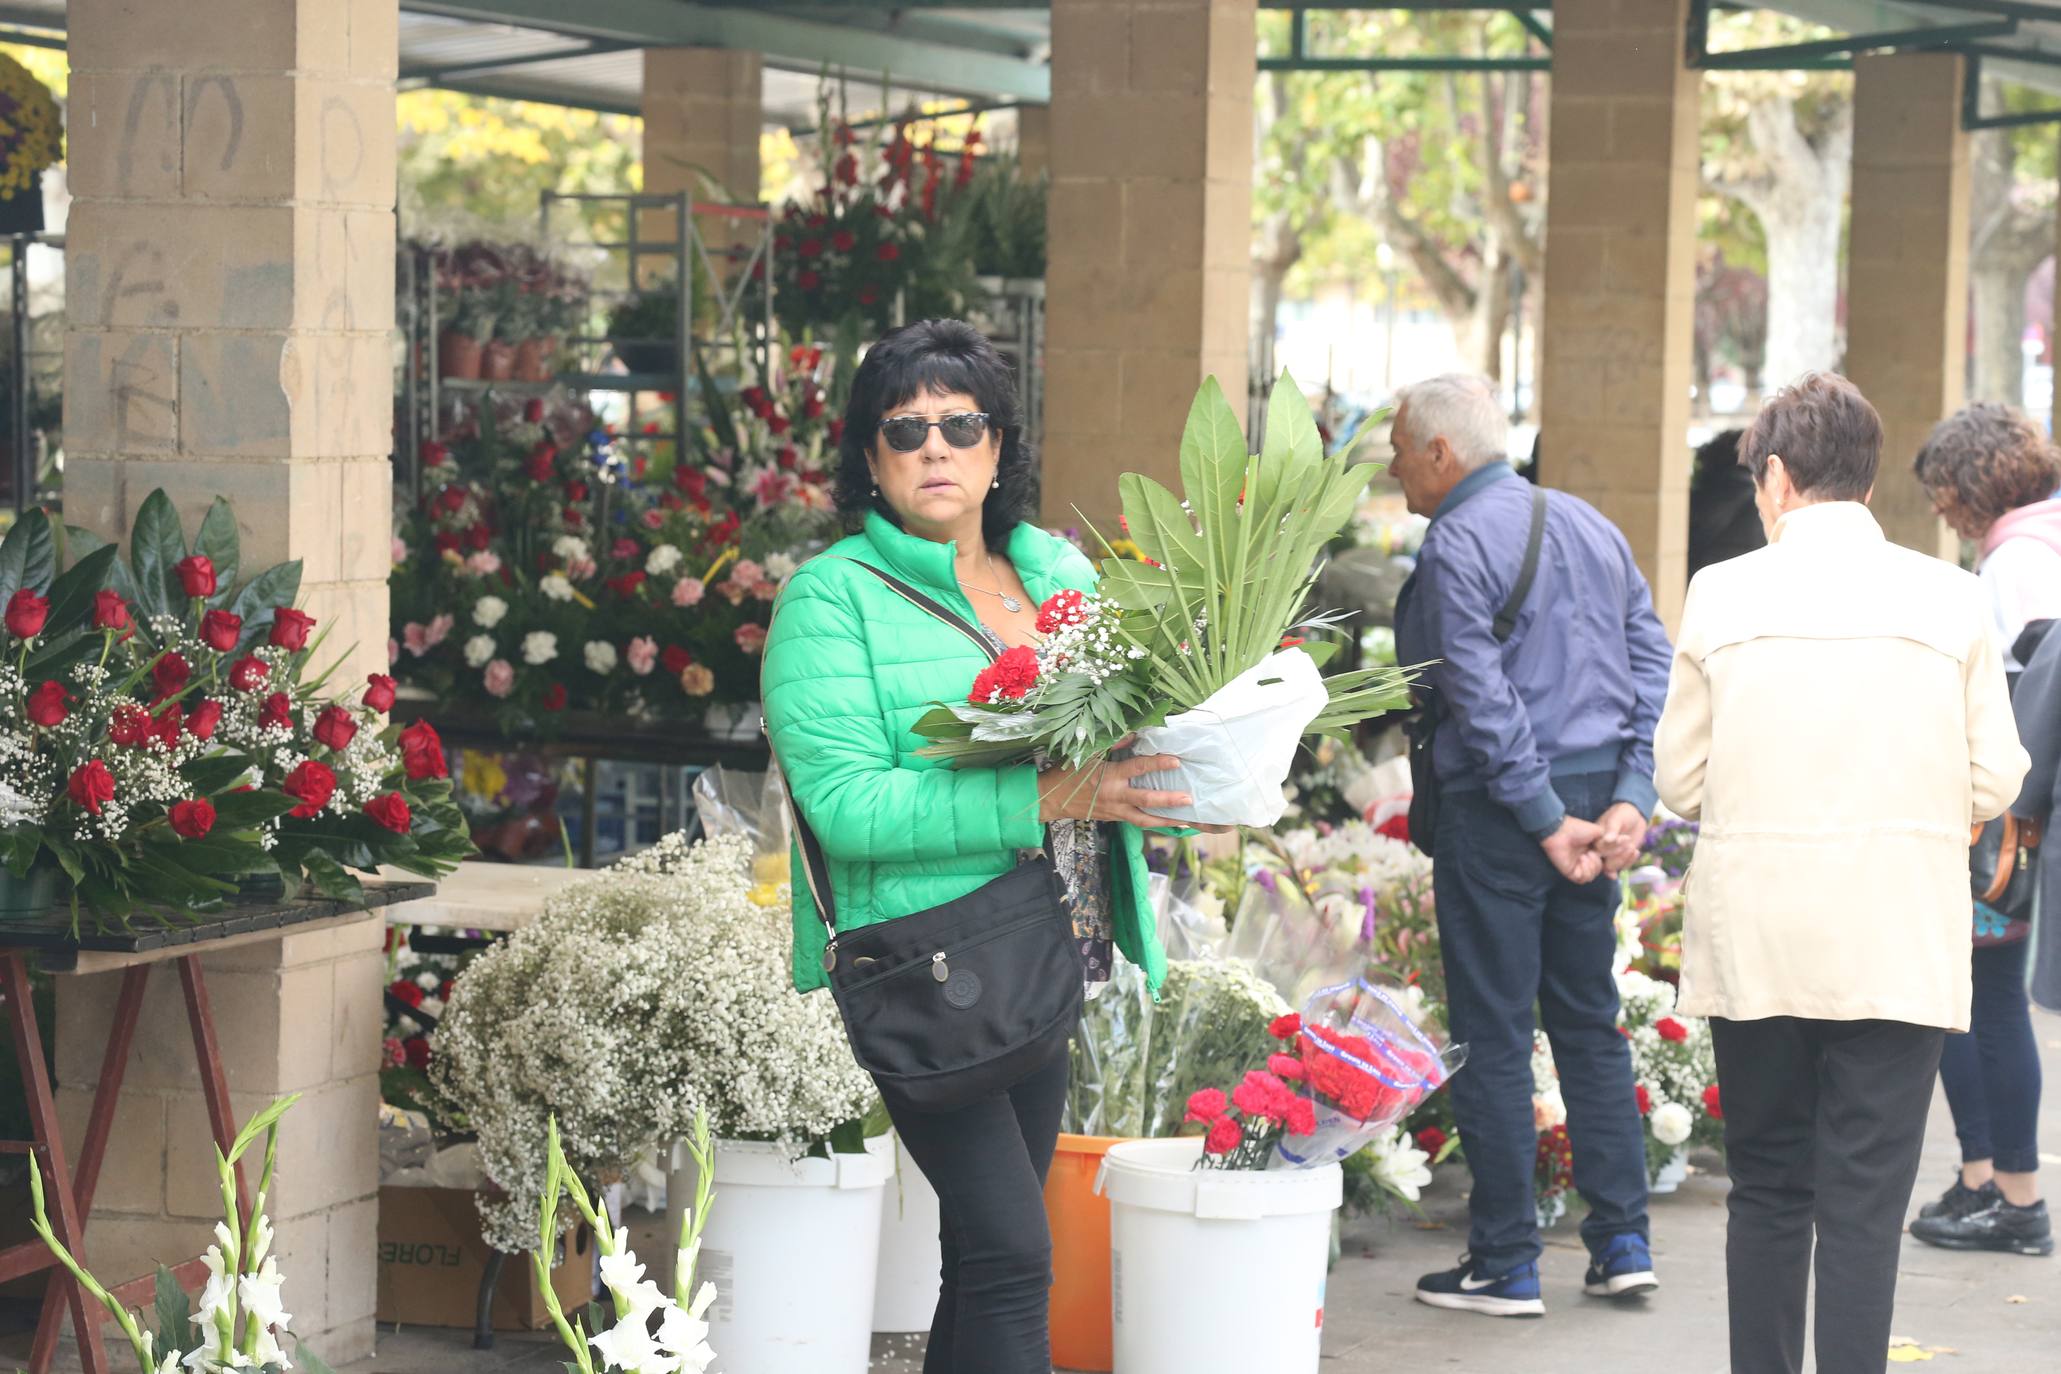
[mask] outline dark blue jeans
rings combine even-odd
[[[1629,1048],[1616,1026],[1619,1004],[1615,981],[1617,885],[1607,878],[1581,887],[1565,881],[1508,810],[1479,790],[1443,794],[1435,845],[1434,888],[1453,1039],[1468,1046],[1468,1061],[1449,1086],[1472,1180],[1470,1252],[1488,1274],[1534,1262],[1541,1251],[1533,1186],[1536,1152],[1531,1061],[1534,1013],[1550,1039],[1567,1110],[1577,1190],[1590,1206],[1581,1234],[1593,1253],[1618,1233],[1648,1234],[1646,1161]],[[1615,779],[1611,774],[1585,774],[1553,782],[1570,814],[1593,821],[1610,805]]]
[[[2042,1088],[2042,1073],[2038,1047],[2030,1015],[2026,981],[2029,941],[1977,947],[1973,952],[1973,999],[1970,1034],[1946,1036],[1940,1073],[1965,1161],[1992,1160],[1995,1170],[2024,1174],[2038,1170],[2037,1124]]]

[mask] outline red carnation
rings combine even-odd
[[[894,262],[900,257],[900,251],[899,246],[892,242],[882,242],[876,250],[876,257],[883,262]]]
[[[316,760],[306,760],[296,767],[283,782],[281,790],[301,803],[290,812],[291,817],[303,819],[314,817],[326,805],[334,793],[336,785],[336,776],[330,768]]]
[[[823,250],[823,245],[820,239],[811,237],[801,240],[797,247],[798,255],[805,259],[813,258],[819,256]]]
[[[176,696],[185,689],[191,679],[191,667],[182,656],[174,652],[167,652],[159,658],[152,670],[153,681],[160,699]]]
[[[315,739],[329,749],[340,752],[347,748],[358,732],[358,723],[349,710],[341,706],[333,705],[326,708],[319,716],[314,731]]]
[[[232,665],[229,676],[232,687],[239,691],[250,692],[258,690],[267,680],[270,670],[269,665],[256,657],[246,656]]]
[[[1665,1017],[1656,1022],[1654,1029],[1663,1040],[1673,1043],[1684,1043],[1689,1037],[1688,1029],[1678,1021],[1671,1017]]]
[[[862,288],[858,295],[858,299],[861,304],[869,307],[878,303],[880,299],[880,293],[876,287],[869,285]]]
[[[17,639],[30,639],[41,633],[48,619],[50,604],[48,599],[39,595],[31,589],[24,587],[16,591],[8,602],[5,612],[6,629]]]
[[[1276,1039],[1291,1041],[1301,1032],[1303,1025],[1300,1015],[1292,1012],[1274,1019],[1268,1027],[1269,1034]]]
[[[999,700],[1022,700],[1037,683],[1039,668],[1035,651],[1025,646],[1016,646],[1008,649],[977,676],[968,700],[978,704],[992,704]]]
[[[223,709],[220,702],[210,699],[203,699],[186,718],[186,730],[196,738],[205,741],[211,739],[219,723]]]
[[[1306,1098],[1297,1097],[1288,1103],[1284,1123],[1287,1133],[1296,1136],[1307,1136],[1315,1133],[1317,1125],[1314,1105]]]
[[[400,979],[388,985],[385,995],[403,1002],[411,1007],[420,1007],[425,999],[425,991],[413,979]]]
[[[856,236],[849,230],[840,228],[833,233],[831,242],[834,249],[839,252],[850,252],[856,245]]]
[[[1291,1081],[1302,1081],[1307,1075],[1301,1059],[1285,1054],[1272,1054],[1268,1060],[1268,1070],[1283,1079]]]
[[[827,429],[828,437],[831,443],[836,444],[840,443],[844,433],[845,425],[841,417],[832,417],[828,422]]]
[[[454,514],[461,510],[467,497],[464,488],[452,483],[443,488],[440,494],[439,503],[444,512]]]
[[[566,707],[568,694],[565,686],[561,683],[553,683],[546,691],[541,701],[542,708],[547,711],[554,712],[562,711]]]
[[[1212,1125],[1205,1139],[1205,1149],[1209,1154],[1221,1156],[1229,1153],[1237,1148],[1243,1139],[1243,1131],[1237,1119],[1225,1115]]]
[[[551,480],[555,472],[556,449],[547,443],[540,443],[530,453],[527,460],[527,473],[534,482],[542,483]]]
[[[440,552],[454,552],[459,549],[461,542],[459,535],[454,532],[443,531],[435,534],[432,541],[435,548]]]
[[[49,728],[62,723],[70,715],[68,704],[73,698],[61,683],[53,680],[44,682],[27,698],[27,715],[34,725]]]
[[[1702,1100],[1707,1113],[1712,1119],[1722,1120],[1724,1115],[1721,1104],[1720,1085],[1713,1083],[1704,1090]]]
[[[411,812],[406,800],[399,792],[389,792],[374,799],[365,806],[365,814],[382,827],[398,834],[407,834],[411,824]]]
[[[443,743],[432,725],[426,721],[419,721],[400,733],[398,743],[403,753],[405,771],[410,779],[418,781],[449,776]]]
[[[541,423],[544,417],[544,401],[540,398],[531,398],[526,402],[523,413],[524,421],[531,424]]]
[[[1040,608],[1036,623],[1037,632],[1048,635],[1080,620],[1085,597],[1081,591],[1069,589],[1059,592],[1047,600]]]
[[[606,579],[606,583],[619,599],[632,599],[646,579],[646,573],[641,570],[634,570],[624,574]]]
[[[261,709],[259,723],[265,729],[278,728],[291,730],[294,724],[290,698],[284,691],[271,693],[266,699]]]
[[[189,839],[203,839],[210,832],[216,820],[216,810],[211,803],[204,799],[191,799],[176,803],[169,810],[169,820],[172,830],[181,837]]]
[[[75,770],[67,782],[67,793],[72,801],[90,814],[99,815],[104,804],[114,798],[114,778],[102,760],[95,758]]]
[[[821,394],[811,395],[804,405],[804,418],[813,419],[819,418],[823,415],[825,408],[825,403]]]
[[[428,441],[422,445],[421,452],[424,463],[428,466],[437,466],[442,464],[448,456],[449,449],[443,444],[435,441]]]
[[[148,741],[154,732],[155,724],[148,712],[133,702],[125,702],[115,707],[110,719],[109,736],[113,743],[127,747],[137,747]]]
[[[694,657],[685,649],[676,645],[668,645],[661,650],[660,661],[665,671],[669,676],[677,678],[681,672],[694,663]]]
[[[775,413],[766,417],[766,422],[771,433],[776,436],[784,435],[791,431],[792,426],[791,422],[786,416]]]
[[[117,592],[110,590],[100,590],[95,596],[92,624],[94,628],[102,630],[118,630],[128,628],[130,624],[129,605]]]
[[[427,1036],[419,1035],[410,1038],[404,1042],[403,1047],[408,1067],[419,1072],[428,1072],[431,1056],[431,1047]]]
[[[486,551],[491,543],[492,530],[485,522],[473,525],[466,533],[464,540],[466,547],[476,551]]]
[[[231,652],[237,647],[242,635],[242,617],[217,608],[205,612],[200,627],[200,636],[209,647],[219,653]]]
[[[1220,1089],[1206,1088],[1191,1094],[1186,1106],[1186,1120],[1208,1123],[1213,1123],[1224,1115],[1228,1108],[1228,1099]]]
[[[582,480],[575,479],[566,483],[566,493],[568,500],[575,502],[586,500],[590,493],[590,489],[587,483]]]
[[[218,584],[216,571],[210,558],[204,555],[191,555],[177,564],[175,570],[186,596],[195,598],[209,597],[215,594]]]
[[[812,270],[804,270],[797,276],[797,284],[803,291],[814,291],[820,286],[821,280],[819,274]]]
[[[362,698],[364,706],[383,714],[391,711],[395,703],[397,683],[393,677],[376,673],[368,676],[366,689]]]

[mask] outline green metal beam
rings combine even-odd
[[[2061,123],[2061,108],[1992,115],[1982,114],[1982,68],[1985,54],[1975,51],[1967,56],[1967,70],[1963,86],[1962,126],[1969,131],[2016,128]]]
[[[1855,35],[1773,47],[1715,52],[1706,49],[1692,55],[1697,65],[1707,70],[1776,69],[1800,61],[1888,50],[1935,49],[1983,39],[2014,36],[2019,21],[2011,17],[1982,22]]]
[[[402,82],[418,81],[439,86],[453,79],[491,76],[555,62],[638,49],[632,44],[588,42],[580,46],[522,55],[495,61],[478,61],[459,64],[404,67],[397,73]]]
[[[31,31],[7,29],[0,29],[0,44],[12,44],[65,51],[67,45],[66,35],[42,30]]]
[[[827,66],[888,74],[899,83],[926,89],[1049,103],[1051,70],[1045,63],[763,12],[695,6],[668,0],[423,0],[402,0],[402,8],[410,12],[495,24],[508,24],[640,47],[697,46],[762,52],[771,64],[813,69]]]
[[[1553,38],[1552,31],[1531,12],[1524,9],[1512,9],[1508,12],[1529,33],[1548,49],[1552,48]]]
[[[1370,55],[1363,57],[1290,57],[1260,58],[1258,70],[1278,72],[1373,72],[1396,71],[1460,72],[1551,71],[1551,58],[1544,56],[1489,58],[1450,56],[1422,57],[1387,57]]]
[[[585,92],[567,91],[556,93],[548,86],[526,83],[497,82],[488,77],[441,79],[427,84],[435,88],[469,95],[589,110],[601,113],[642,118],[641,102],[618,102],[597,98]]]

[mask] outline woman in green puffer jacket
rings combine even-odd
[[[967,895],[1014,869],[1024,851],[1046,850],[1060,872],[1089,975],[1106,977],[1116,951],[1142,967],[1155,990],[1166,971],[1149,904],[1140,827],[1172,825],[1151,813],[1189,799],[1136,785],[1172,761],[1154,756],[1103,765],[1090,778],[1062,768],[953,769],[923,755],[911,727],[938,701],[963,697],[989,658],[968,639],[906,602],[855,562],[883,569],[984,628],[996,648],[1036,643],[1039,605],[1062,589],[1093,590],[1095,569],[1076,548],[1027,522],[1034,480],[1012,376],[990,342],[965,323],[932,320],[887,334],[857,370],[840,443],[836,501],[863,529],[798,570],[783,593],[765,649],[763,693],[767,730],[794,800],[825,852],[840,931],[913,914]],[[893,1112],[901,1139],[940,1196],[943,1279],[924,1374],[1047,1374],[1050,1241],[1042,1197],[1066,1088],[1067,1056],[1062,1052],[1005,1092],[948,1113]],[[805,883],[794,882],[794,980],[804,992],[827,984],[820,959],[827,940]]]

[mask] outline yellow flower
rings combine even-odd
[[[62,120],[51,92],[17,61],[0,53],[0,106],[9,107],[6,119],[0,121],[0,192],[10,196],[34,186],[42,171],[62,157]]]
[[[507,786],[508,777],[497,756],[485,751],[461,750],[460,787],[463,792],[487,799],[498,797]]]

